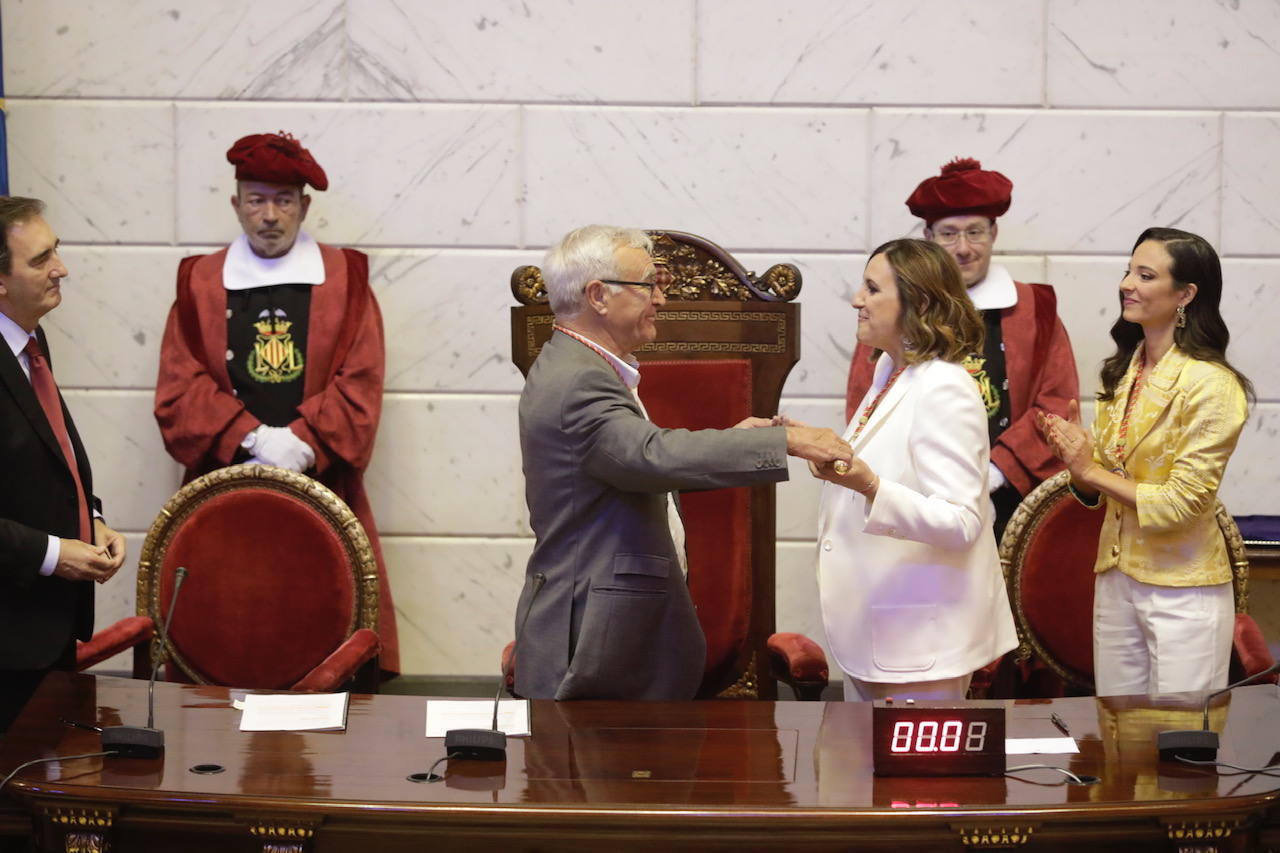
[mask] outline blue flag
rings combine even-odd
[[[0,37],[0,195],[9,195],[9,185],[7,155],[7,142],[3,74],[3,41]],[[0,34],[2,34],[2,27],[0,27]]]

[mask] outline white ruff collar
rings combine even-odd
[[[276,258],[263,258],[253,253],[246,236],[242,232],[230,245],[223,265],[223,285],[226,290],[244,290],[279,284],[300,284],[318,285],[323,283],[325,279],[323,260],[318,243],[307,233],[300,231],[292,248],[283,256]]]
[[[1017,293],[1014,281],[1006,268],[999,264],[992,263],[985,278],[968,289],[968,294],[976,308],[980,310],[1009,308],[1017,303]]]

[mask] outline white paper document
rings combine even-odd
[[[349,693],[330,694],[249,694],[244,697],[240,731],[341,731],[345,729]]]
[[[488,729],[492,727],[494,702],[490,700],[427,700],[425,737],[444,737],[446,732],[453,729]],[[498,729],[510,737],[530,736],[529,704],[527,700],[508,699],[500,701],[498,717]]]
[[[1070,754],[1079,752],[1076,742],[1072,737],[1047,737],[1043,738],[1006,738],[1006,754],[1011,755],[1038,754]]]

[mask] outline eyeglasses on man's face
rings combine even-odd
[[[602,282],[613,285],[633,286],[643,288],[649,291],[651,296],[653,291],[656,291],[665,294],[672,281],[665,277],[658,280],[645,282],[605,279],[601,279]]]
[[[937,228],[932,231],[934,241],[943,246],[956,245],[962,236],[972,245],[984,245],[992,240],[992,232],[988,226],[977,225],[964,229],[945,227]]]

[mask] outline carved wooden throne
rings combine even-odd
[[[784,381],[799,357],[799,307],[792,302],[801,289],[801,272],[791,264],[775,265],[758,278],[715,243],[685,232],[652,230],[654,260],[671,278],[666,305],[657,316],[657,339],[635,353],[644,364],[640,395],[654,423],[667,428],[725,428],[748,416],[776,413]],[[682,493],[681,504],[687,536],[690,590],[707,640],[707,666],[699,697],[775,698],[777,679],[790,684],[800,698],[817,698],[829,677],[826,660],[819,646],[800,634],[775,634],[775,487],[765,486]],[[525,375],[552,332],[553,320],[538,267],[524,265],[513,272],[510,286],[519,305],[511,310],[512,360]],[[509,646],[502,663],[509,688],[513,683]]]

